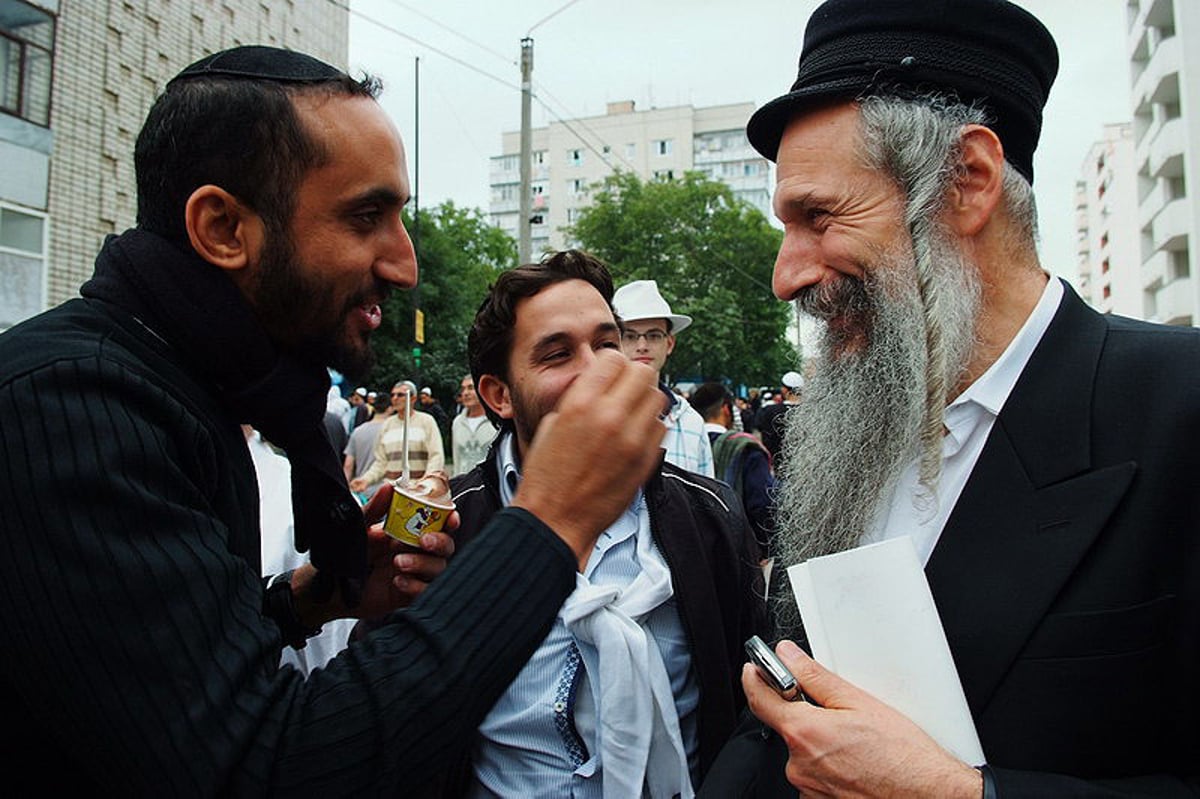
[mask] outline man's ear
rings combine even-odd
[[[514,416],[510,391],[507,383],[492,375],[486,374],[480,376],[476,389],[477,396],[502,419],[510,419]]]
[[[962,157],[961,168],[952,185],[945,211],[945,219],[951,230],[961,236],[967,237],[977,235],[993,216],[1002,198],[1005,163],[1002,143],[992,130],[982,125],[969,125],[964,128],[961,143]]]
[[[264,239],[264,228],[261,218],[227,191],[211,184],[199,187],[189,197],[185,207],[185,225],[191,245],[200,257],[224,270],[238,271],[257,261]]]
[[[673,351],[675,347],[676,341],[676,337],[672,334],[668,334],[666,338],[666,354],[669,356]]]

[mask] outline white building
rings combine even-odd
[[[1124,123],[1105,126],[1103,139],[1095,143],[1084,160],[1076,187],[1076,211],[1078,284],[1083,298],[1100,311],[1140,318],[1148,317],[1140,279],[1141,261],[1139,246],[1135,156],[1132,125]]]
[[[1139,284],[1143,292],[1143,317],[1170,324],[1193,325],[1200,322],[1200,266],[1197,262],[1198,236],[1200,232],[1200,205],[1195,200],[1200,183],[1196,160],[1200,155],[1200,3],[1195,0],[1127,0],[1131,68],[1140,262]]]
[[[125,0],[0,0],[0,330],[75,295],[92,271],[93,259],[105,236],[133,226],[137,207],[132,155],[137,134],[153,100],[174,74],[203,55],[238,44],[266,44],[302,50],[335,64],[345,65],[348,51],[348,10],[341,4],[326,2],[265,3],[258,0],[195,0],[191,2],[129,2]]]
[[[633,101],[608,103],[606,115],[557,122],[532,130],[532,252],[568,247],[566,229],[589,202],[589,188],[616,170],[632,171],[645,180],[678,178],[688,171],[699,171],[730,186],[735,193],[769,215],[772,176],[769,162],[753,150],[745,136],[744,125],[754,109],[752,102],[703,108],[683,106],[636,112]],[[517,239],[520,198],[520,131],[513,131],[502,134],[502,154],[492,158],[490,173],[492,223]]]

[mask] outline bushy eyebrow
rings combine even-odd
[[[572,336],[566,332],[558,331],[546,335],[537,340],[531,349],[531,359],[536,360],[547,351],[559,346],[569,344],[572,340]],[[615,322],[607,322],[599,325],[593,330],[593,339],[608,334],[620,335],[620,330]]]
[[[367,205],[376,205],[386,209],[403,207],[407,202],[408,198],[391,189],[380,187],[375,187],[346,199],[341,204],[342,210],[348,212]]]

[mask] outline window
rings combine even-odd
[[[652,150],[656,155],[663,156],[670,155],[672,151],[672,140],[668,139],[656,140],[652,142]]]
[[[531,158],[532,164],[536,166],[545,164],[545,151],[535,151],[531,153]]]
[[[39,125],[48,126],[51,88],[51,71],[55,32],[55,20],[53,16],[19,0],[0,0],[0,111],[22,118]]]
[[[0,329],[4,329],[39,312],[43,306],[47,217],[38,213],[0,205]]]
[[[584,157],[583,150],[581,149],[571,149],[567,151],[567,160],[569,165],[574,166],[582,166]]]
[[[632,159],[636,157],[637,148],[635,143],[626,143],[625,148],[625,159]]]
[[[1170,252],[1170,269],[1171,279],[1181,279],[1189,277],[1190,273],[1189,260],[1189,250],[1179,250]]]
[[[567,180],[567,191],[570,196],[577,196],[586,193],[586,180],[579,178]]]
[[[748,177],[757,176],[760,172],[760,163],[756,162],[745,162],[743,165],[743,176]]]
[[[656,170],[653,174],[655,180],[664,181],[669,181],[674,179],[673,170]]]
[[[1106,257],[1101,264],[1102,273],[1108,273],[1110,268],[1110,260]]]
[[[581,209],[575,208],[569,208],[567,211],[567,221],[569,224],[573,224],[577,222],[581,213]]]

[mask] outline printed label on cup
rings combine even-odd
[[[441,531],[454,507],[433,504],[409,494],[399,488],[395,488],[392,497],[388,512],[382,527],[389,535],[403,543],[415,546],[420,546],[420,536],[425,532]]]

